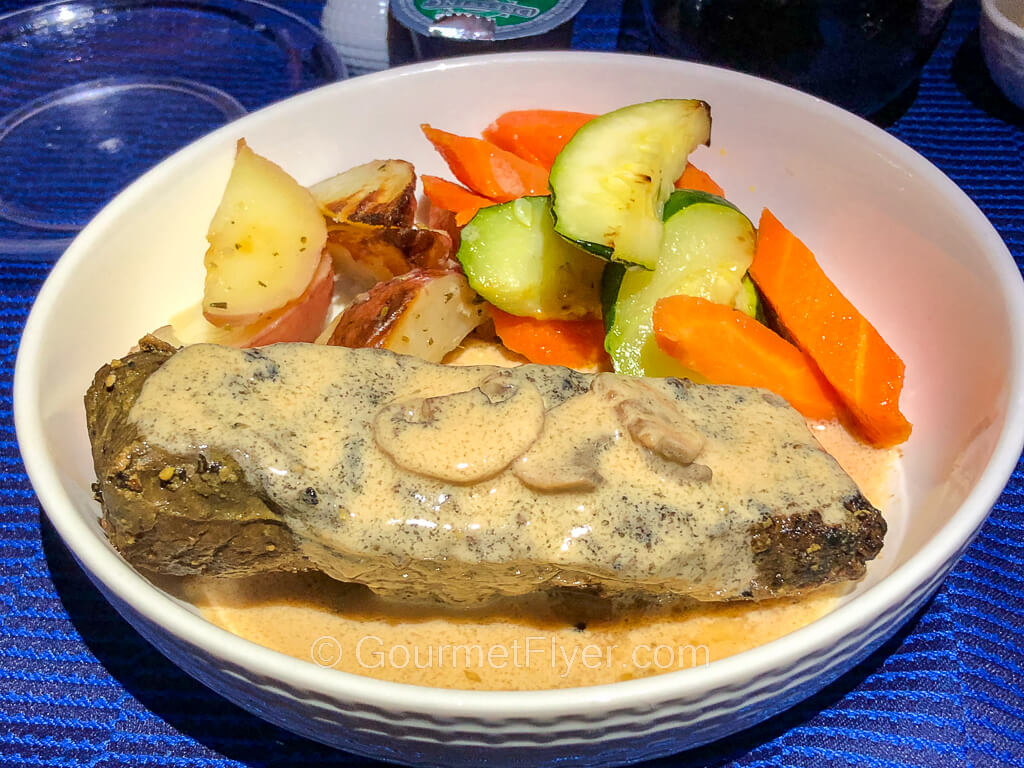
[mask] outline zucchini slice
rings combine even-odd
[[[682,189],[672,194],[665,207],[665,236],[654,271],[630,270],[611,263],[605,270],[603,289],[607,333],[605,346],[618,373],[637,376],[673,376],[701,379],[658,348],[653,332],[652,314],[656,300],[673,295],[692,295],[734,307],[742,303],[743,281],[754,255],[755,229],[749,219],[725,199],[703,192]]]
[[[740,288],[733,306],[733,308],[765,324],[765,316],[759,293],[749,274],[743,277]]]
[[[461,242],[457,255],[471,287],[492,304],[513,315],[557,319],[576,319],[591,315],[596,316],[600,310],[600,282],[605,262],[576,247],[556,234],[548,207],[550,198],[537,196],[520,198],[503,204],[482,208],[461,230]]]
[[[549,178],[556,232],[602,258],[648,269],[654,268],[660,251],[663,232],[663,207],[685,167],[690,154],[698,145],[709,143],[711,124],[710,108],[704,101],[675,99],[647,102],[623,108],[593,119],[580,128],[555,159]]]

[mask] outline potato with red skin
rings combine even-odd
[[[336,268],[340,268],[347,257],[364,267],[380,281],[385,281],[416,268],[451,270],[457,264],[452,259],[452,243],[448,234],[441,230],[404,227],[373,226],[359,222],[347,221],[328,225],[327,249],[336,257]]]
[[[456,221],[456,217],[454,213],[438,207],[427,201],[426,206],[426,218],[427,224],[431,229],[446,232],[451,242],[451,254],[457,254],[461,240],[461,228]]]
[[[445,271],[461,271],[461,265],[454,259],[455,249],[454,244],[448,232],[441,228],[415,228],[415,233],[406,251],[407,258],[414,267],[425,269],[433,269]]]
[[[467,335],[488,318],[487,306],[469,286],[464,275],[458,272],[421,269],[415,269],[403,275],[378,284],[354,301],[331,325],[330,331],[321,337],[322,343],[335,346],[384,348],[398,353],[413,355],[432,362],[440,362],[444,356],[457,347]]]
[[[243,139],[237,145],[235,160],[220,202],[208,228],[207,238],[209,247],[204,257],[206,272],[203,297],[203,314],[207,321],[216,326],[244,327],[254,324],[269,313],[297,300],[310,284],[326,242],[326,227],[323,215],[312,195],[278,165],[252,151]]]
[[[325,324],[330,309],[335,279],[331,257],[325,251],[309,286],[299,298],[284,307],[274,311],[251,326],[240,330],[248,332],[248,338],[237,346],[247,348],[285,342],[312,342],[317,338]]]
[[[173,318],[170,326],[158,330],[157,335],[174,344],[211,343],[244,348],[259,346],[282,342],[313,342],[325,324],[331,305],[335,278],[331,257],[324,252],[311,281],[300,296],[283,307],[273,310],[249,325],[238,327],[218,327],[211,324],[204,318],[199,304]]]
[[[415,190],[416,177],[413,165],[407,161],[390,159],[372,161],[349,169],[312,186],[309,190],[329,221],[341,222],[352,221],[373,225],[408,228],[413,226],[416,206]]]

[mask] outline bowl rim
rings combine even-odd
[[[44,427],[39,410],[39,359],[45,347],[42,331],[52,307],[67,288],[77,266],[90,255],[100,234],[133,205],[136,198],[191,164],[192,158],[234,137],[242,125],[274,120],[277,113],[323,97],[323,92],[383,86],[392,81],[442,70],[534,63],[556,66],[564,61],[696,72],[726,80],[752,81],[786,103],[836,120],[865,140],[900,156],[907,167],[958,207],[987,247],[982,251],[1000,280],[1008,306],[1024,306],[1024,281],[1008,248],[984,214],[952,180],[916,151],[868,121],[797,90],[753,76],[689,62],[620,53],[565,51],[492,54],[410,65],[329,84],[259,110],[194,142],[153,168],[117,196],[82,231],[46,279],[30,312],[18,351],[13,388],[16,432],[25,468],[41,504],[63,540],[83,569],[133,611],[172,635],[228,663],[327,697],[390,710],[485,720],[520,720],[648,706],[652,703],[736,686],[774,669],[785,668],[813,655],[813,651],[842,645],[845,639],[902,605],[961,554],[981,526],[1017,464],[1024,440],[1024,313],[1012,313],[1007,339],[1012,353],[1005,422],[982,475],[949,521],[913,556],[878,583],[815,622],[771,642],[702,667],[594,686],[532,691],[484,691],[430,687],[382,680],[323,667],[263,647],[218,627],[190,611],[146,580],[91,530],[60,483],[56,467],[45,452]]]
[[[996,0],[981,0],[981,6],[984,15],[1003,32],[1013,37],[1024,40],[1024,26],[1013,21],[1008,17]],[[1022,13],[1024,13],[1024,6],[1022,6]]]

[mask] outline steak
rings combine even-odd
[[[882,545],[887,524],[834,459],[819,447],[800,416],[783,399],[761,389],[696,384],[679,379],[635,379],[532,364],[514,368],[441,366],[382,350],[282,344],[249,351],[199,344],[178,351],[148,336],[136,351],[99,369],[84,399],[105,529],[115,548],[139,570],[170,575],[236,576],[313,569],[399,599],[468,603],[562,586],[611,597],[685,596],[706,601],[767,598],[802,592],[829,582],[859,579]]]

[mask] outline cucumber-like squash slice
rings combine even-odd
[[[654,337],[652,316],[655,303],[662,298],[680,294],[700,297],[733,307],[744,290],[743,281],[754,255],[755,229],[749,219],[725,199],[704,192],[681,190],[672,194],[665,207],[665,237],[653,271],[629,270],[617,264],[607,265],[601,295],[605,303],[606,348],[618,373],[637,376],[681,376],[700,379],[659,348]]]
[[[685,167],[690,154],[698,145],[709,143],[711,124],[710,110],[706,102],[695,100],[659,100],[626,107],[593,119],[580,128],[555,159],[549,178],[556,232],[602,258],[648,269],[654,268],[660,250],[663,232],[663,207]]]
[[[742,278],[740,289],[734,302],[733,308],[746,314],[764,324],[766,319],[758,290],[748,274]]]
[[[470,286],[493,305],[514,315],[556,319],[573,319],[597,315],[600,311],[600,282],[605,262],[574,246],[555,233],[549,209],[549,197],[522,197],[503,204],[483,208],[461,229],[461,241],[457,255]]]

